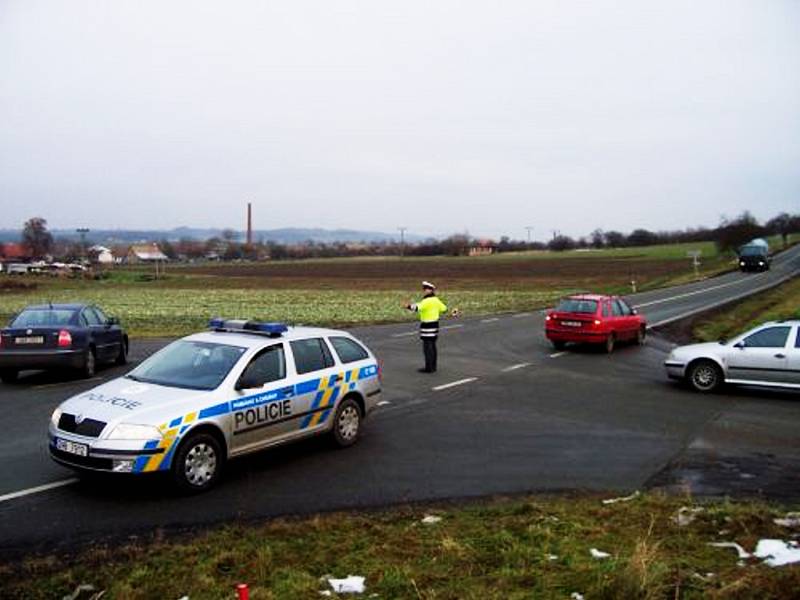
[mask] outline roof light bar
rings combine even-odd
[[[220,317],[214,317],[208,321],[208,328],[217,331],[226,331],[265,334],[271,337],[278,337],[288,331],[288,327],[285,323],[251,321],[240,319],[224,319]]]

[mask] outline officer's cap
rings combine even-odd
[[[430,290],[435,290],[436,288],[436,286],[432,283],[428,281],[423,281],[422,283],[422,287],[425,288],[432,289]]]

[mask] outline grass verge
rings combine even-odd
[[[4,598],[60,598],[87,583],[108,598],[132,600],[150,598],[231,598],[236,583],[248,582],[253,600],[272,598],[315,598],[327,587],[324,577],[366,576],[367,597],[446,599],[569,598],[574,592],[589,598],[787,598],[800,588],[800,564],[773,568],[754,558],[740,561],[733,549],[711,547],[709,543],[735,541],[751,552],[760,538],[792,539],[799,532],[773,523],[791,507],[745,502],[714,501],[696,505],[689,499],[647,493],[626,502],[604,505],[599,496],[542,496],[474,502],[462,505],[401,508],[372,513],[337,513],[294,519],[277,519],[261,525],[238,525],[184,539],[151,541],[116,547],[94,547],[66,560],[51,555],[0,568]],[[421,520],[426,513],[442,518],[437,524],[424,524]],[[593,558],[592,547],[609,554],[608,558]],[[680,510],[689,523],[677,524]]]
[[[693,326],[692,333],[694,338],[699,341],[713,341],[722,338],[728,338],[767,321],[791,318],[800,318],[800,278],[795,278],[777,287],[714,313],[709,316],[698,319]]]

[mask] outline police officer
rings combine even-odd
[[[421,372],[432,373],[437,371],[437,350],[436,345],[439,329],[439,319],[441,315],[447,312],[448,308],[436,295],[436,285],[427,281],[422,281],[423,299],[416,303],[409,303],[403,306],[408,310],[419,313],[420,325],[420,336],[422,341],[425,363],[425,367],[418,370]],[[455,309],[452,315],[457,316],[459,310]]]

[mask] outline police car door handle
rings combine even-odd
[[[286,396],[290,396],[294,394],[294,388],[293,386],[289,386],[287,387],[282,389],[280,392]]]
[[[331,378],[332,382],[338,382],[340,378],[341,377],[337,374],[338,375],[333,375]]]
[[[786,355],[782,353],[778,353],[774,355],[776,357],[774,358],[782,359],[786,358]]]

